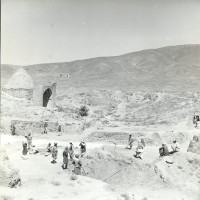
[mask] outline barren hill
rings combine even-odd
[[[62,91],[69,87],[98,89],[98,88],[127,90],[152,91],[198,91],[200,82],[200,45],[183,45],[179,46],[163,47],[164,48],[146,50],[113,57],[102,57],[63,63],[41,64],[33,65],[24,67],[32,77],[38,81],[43,80],[52,80],[58,81],[58,89],[62,90]],[[2,84],[6,83],[5,79],[12,74],[13,70],[7,65],[2,65]],[[69,72],[70,78],[65,77]]]

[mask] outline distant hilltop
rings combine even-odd
[[[71,62],[41,64],[26,66],[23,67],[34,80],[43,81],[53,80],[57,82],[57,86],[59,90],[64,92],[68,88],[73,87],[79,89],[85,88],[88,89],[103,89],[126,90],[149,91],[200,91],[200,44],[195,45],[188,45],[172,46],[156,49],[152,49],[135,52],[119,56],[93,58],[84,60],[79,60]],[[2,65],[1,81],[2,85],[6,84],[13,74],[21,66],[6,65]],[[70,78],[66,75],[70,74]]]

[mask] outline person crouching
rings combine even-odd
[[[176,139],[174,141],[173,139],[173,144],[171,146],[173,151],[171,152],[174,153],[181,151],[180,150],[180,145]]]
[[[73,172],[77,175],[81,175],[81,171],[82,163],[80,159],[79,160],[79,156],[80,155],[76,154],[74,160],[73,158],[72,164],[74,164],[74,171]]]
[[[169,151],[166,143],[164,143],[163,142],[162,147],[159,148],[159,153],[161,157],[164,156],[168,156],[169,155]]]
[[[138,142],[138,145],[136,149],[136,153],[134,157],[138,158],[143,159],[143,153],[144,149],[143,140],[142,140]]]

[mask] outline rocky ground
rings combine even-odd
[[[58,136],[57,133],[50,133],[41,137],[34,137],[33,144],[40,149],[45,149],[48,143],[57,141],[59,153],[58,158],[58,163],[54,165],[51,164],[51,155],[45,157],[43,153],[32,155],[28,155],[26,159],[22,159],[22,143],[21,145],[22,136],[17,136],[1,135],[1,140],[2,148],[6,150],[10,161],[14,168],[18,169],[22,180],[22,185],[13,189],[2,186],[1,195],[3,199],[61,199],[65,198],[78,199],[152,199],[189,199],[193,200],[198,199],[199,195],[200,173],[200,155],[195,153],[187,152],[187,147],[189,143],[187,139],[187,134],[181,134],[180,140],[182,151],[170,157],[175,162],[172,164],[167,164],[165,158],[159,158],[158,150],[159,146],[148,143],[145,149],[143,160],[137,159],[133,157],[135,151],[136,145],[134,145],[133,150],[129,150],[125,149],[125,145],[114,135],[117,142],[113,143],[108,140],[101,141],[93,139],[93,143],[87,139],[92,134],[89,130],[83,134],[76,137],[71,134]],[[87,153],[82,160],[83,164],[83,176],[79,176],[77,180],[71,180],[71,176],[73,167],[69,164],[69,170],[62,170],[62,152],[65,146],[68,145],[69,140],[73,140],[76,147],[76,152],[79,152],[78,147],[79,141],[84,138],[87,143]]]
[[[200,196],[200,143],[199,129],[194,128],[193,119],[194,114],[200,115],[199,68],[200,48],[199,44],[186,46],[168,47],[155,50],[149,50],[108,58],[97,58],[67,63],[42,64],[23,67],[35,82],[41,83],[51,81],[57,82],[55,107],[46,107],[36,106],[32,100],[14,97],[6,93],[3,87],[20,66],[3,65],[1,80],[1,148],[6,151],[1,152],[3,166],[10,166],[8,172],[1,164],[0,175],[5,176],[7,181],[0,181],[0,199],[9,200],[14,199],[18,200],[69,199],[76,199],[107,200],[111,199],[126,200],[197,200]],[[69,166],[69,170],[62,170],[62,152],[65,146],[72,140],[78,153],[78,144],[83,138],[87,143],[87,152],[83,160],[83,174],[76,180],[71,180],[72,165]],[[35,155],[29,154],[25,160],[22,156],[22,138],[29,133],[33,134],[33,143],[37,149],[45,149],[48,143],[58,142],[58,161],[56,165],[51,165],[51,156],[45,157],[43,153]],[[175,138],[181,144],[181,151],[167,158],[159,158],[158,149],[164,141],[170,145]],[[145,141],[144,160],[136,159],[133,155],[136,149],[137,141],[143,137]],[[12,178],[13,171],[21,180],[21,186],[9,189],[8,185]],[[132,150],[125,149],[129,133],[134,136],[134,146]],[[83,117],[79,114],[81,106],[86,106],[88,110],[87,116]],[[11,136],[11,124],[16,125],[16,136]],[[43,134],[45,120],[48,124],[49,134]],[[57,131],[59,122],[63,130],[61,136]],[[173,164],[166,164],[168,159],[173,160]]]
[[[120,92],[102,91],[98,91],[99,102],[93,94],[93,99],[89,101],[91,97],[85,94],[86,105],[89,109],[88,117],[79,117],[77,109],[84,105],[81,93],[72,93],[68,96],[58,97],[58,104],[56,108],[45,108],[34,106],[31,101],[23,99],[16,98],[2,92],[2,116],[1,120],[2,144],[2,148],[6,150],[10,161],[14,169],[19,169],[22,185],[12,189],[2,185],[2,199],[61,199],[65,198],[78,199],[134,199],[138,200],[143,199],[189,199],[193,200],[198,199],[199,195],[200,171],[199,172],[200,159],[198,149],[198,139],[192,140],[194,135],[199,135],[199,130],[194,128],[192,121],[192,111],[197,108],[191,104],[196,102],[198,98],[198,93],[183,95],[177,94],[155,93],[150,94],[142,93],[134,93],[125,98],[125,93]],[[78,148],[78,143],[83,139],[87,142],[87,154],[83,159],[84,171],[83,175],[76,180],[71,180],[72,166],[69,167],[69,170],[63,171],[61,167],[62,163],[62,152],[65,146],[68,145],[69,140],[73,141]],[[50,164],[51,156],[46,157],[42,154],[30,155],[24,160],[21,156],[22,147],[21,142],[23,135],[26,135],[31,132],[33,136],[33,142],[37,149],[45,149],[48,143],[58,141],[59,149],[58,163],[54,165]],[[170,157],[174,160],[174,164],[167,164],[165,159],[159,158],[158,149],[163,142],[170,144],[175,137],[181,144],[181,152]],[[143,161],[133,157],[137,142],[140,138],[144,138],[146,143]],[[125,150],[128,136],[131,133],[135,139],[133,150]],[[44,119],[48,121],[50,131],[47,135],[41,134],[43,130]],[[14,121],[16,124],[16,133],[20,136],[11,136],[10,126]],[[60,136],[56,130],[58,121],[62,123],[62,133]],[[70,99],[73,99],[73,106]],[[191,114],[189,118],[188,113]]]

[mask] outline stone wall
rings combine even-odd
[[[44,126],[45,122],[39,121],[33,121],[11,120],[11,125],[15,125],[16,129],[15,131],[17,135],[26,135],[29,133],[31,133],[33,135],[43,134],[44,130]],[[80,127],[75,124],[67,123],[63,124],[61,124],[62,133],[65,133],[70,132],[76,130],[78,131],[79,130],[81,126]],[[58,122],[52,122],[48,121],[47,124],[48,128],[48,132],[58,132]]]

